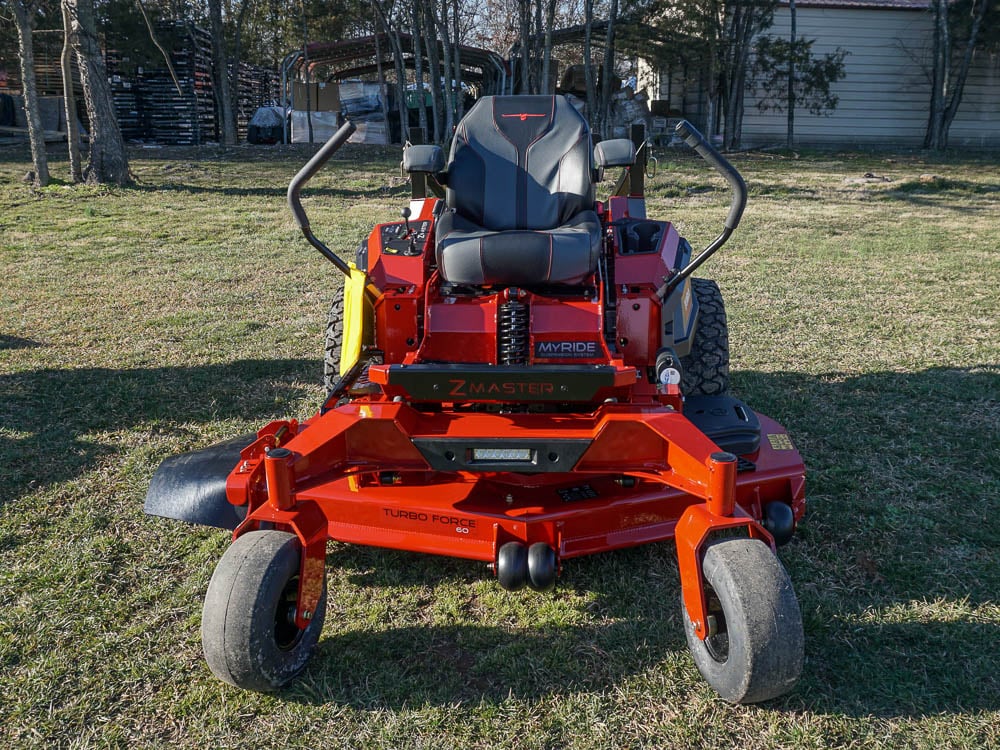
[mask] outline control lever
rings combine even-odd
[[[407,206],[402,209],[400,213],[404,221],[405,229],[405,233],[401,239],[409,239],[409,255],[418,255],[416,243],[416,237],[410,226],[409,219],[411,215],[411,209]]]

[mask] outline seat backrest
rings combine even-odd
[[[458,125],[452,147],[448,169],[447,205],[465,218],[491,231],[516,229],[545,230],[564,224],[580,212],[594,208],[594,190],[591,167],[591,137],[586,121],[564,96],[488,96],[480,98]]]

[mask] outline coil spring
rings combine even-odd
[[[509,301],[500,305],[498,309],[498,362],[502,365],[513,365],[524,364],[527,356],[528,334],[528,306],[518,301]]]

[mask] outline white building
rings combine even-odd
[[[899,147],[921,147],[926,130],[930,97],[930,77],[934,19],[928,0],[796,0],[796,25],[798,38],[814,39],[813,55],[822,55],[840,48],[846,50],[845,75],[832,89],[840,101],[831,116],[813,115],[801,108],[795,112],[795,141],[801,145],[881,145]],[[949,146],[1000,147],[1000,55],[988,55],[977,49],[956,117],[949,130]],[[652,71],[647,66],[644,79],[653,100],[664,100],[671,114],[707,124],[708,108],[704,77],[696,71]],[[747,91],[742,132],[744,146],[785,143],[787,116],[783,111],[760,112],[755,98]],[[777,8],[769,35],[787,38],[791,27],[787,2]]]

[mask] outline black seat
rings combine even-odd
[[[489,96],[481,98],[458,124],[447,172],[447,209],[437,222],[437,260],[441,275],[452,283],[479,285],[578,284],[594,273],[601,248],[601,227],[595,211],[591,166],[591,140],[586,121],[563,96]]]

